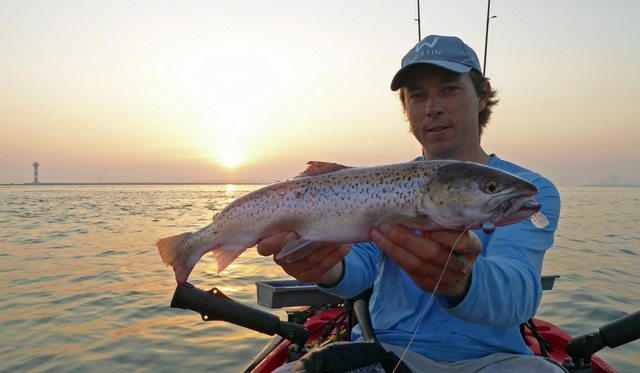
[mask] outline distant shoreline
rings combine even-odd
[[[176,185],[250,185],[261,185],[269,183],[253,182],[194,182],[190,183],[170,182],[104,182],[100,183],[22,183],[0,184],[0,186],[145,186],[145,185],[149,186]]]
[[[267,185],[272,183],[266,182],[108,182],[86,183],[69,182],[71,183],[20,183],[0,184],[0,186],[152,186],[175,185],[254,185]],[[622,188],[627,187],[627,188],[631,187],[635,188],[640,187],[640,185],[635,185],[631,184],[627,185],[606,185],[588,184],[586,185],[578,185],[574,186],[568,185],[561,185],[559,186],[574,187],[618,187]]]
[[[634,185],[631,184],[627,185],[581,185],[581,187],[640,187],[640,185]]]

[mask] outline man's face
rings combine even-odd
[[[478,115],[486,106],[486,96],[478,97],[474,87],[469,73],[459,74],[431,65],[421,65],[416,67],[407,75],[404,87],[404,105],[410,124],[412,132],[423,148],[427,159],[453,159],[474,161],[473,156],[480,149],[478,129]]]

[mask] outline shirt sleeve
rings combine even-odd
[[[536,174],[538,177],[527,177],[539,188],[539,193],[535,198],[542,206],[541,211],[550,222],[546,228],[536,228],[529,219],[508,226],[498,227],[493,234],[486,234],[482,231],[476,232],[483,243],[483,251],[474,264],[470,289],[463,301],[454,307],[445,296],[437,296],[438,303],[451,315],[470,323],[497,326],[510,325],[522,323],[534,316],[542,295],[541,279],[542,265],[545,252],[553,245],[555,231],[557,227],[560,213],[560,196],[554,185],[546,179]]]

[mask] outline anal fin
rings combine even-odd
[[[221,247],[213,250],[212,251],[216,258],[218,266],[218,273],[222,272],[226,268],[247,249],[243,247]]]

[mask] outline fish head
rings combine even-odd
[[[539,210],[541,206],[533,201],[532,197],[538,193],[537,186],[519,177],[504,171],[491,167],[469,162],[457,162],[443,165],[429,176],[424,189],[420,208],[424,208],[423,213],[438,226],[447,229],[481,229],[486,222],[498,226],[512,224],[530,217]]]

